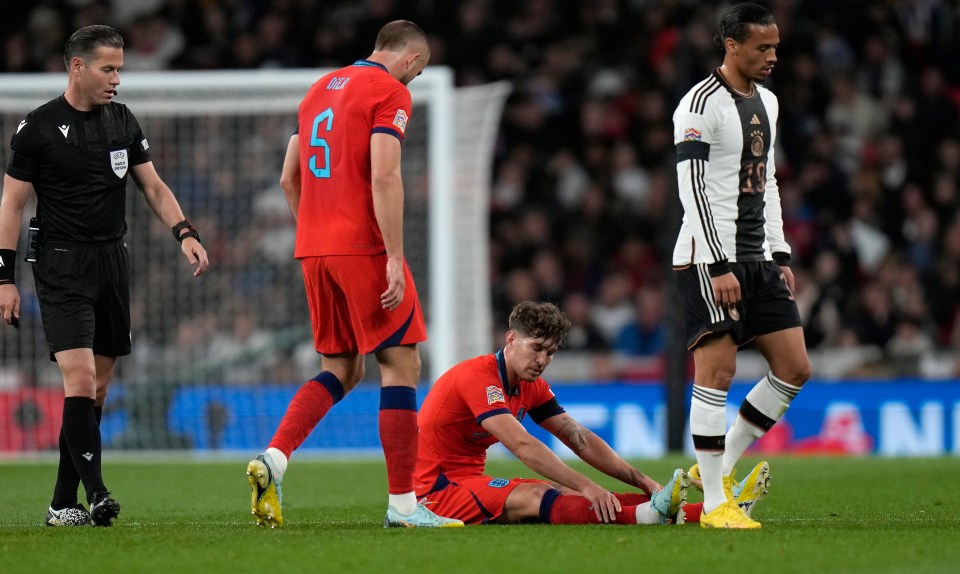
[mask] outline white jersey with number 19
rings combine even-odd
[[[779,191],[775,177],[774,148],[779,107],[776,95],[756,83],[751,94],[740,94],[728,85],[718,70],[707,78],[696,85],[682,98],[673,115],[679,191],[684,210],[684,217],[673,255],[673,266],[678,267],[693,264],[773,260],[772,253],[791,253],[784,237]]]

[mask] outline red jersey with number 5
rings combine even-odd
[[[302,186],[298,215],[295,258],[330,255],[371,255],[384,252],[385,245],[375,216],[372,197],[370,140],[373,133],[386,133],[402,141],[412,110],[411,96],[406,86],[390,75],[384,66],[367,60],[359,60],[352,65],[332,72],[319,79],[309,90],[300,105],[298,117],[299,153]]]

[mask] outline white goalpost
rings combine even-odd
[[[286,143],[295,126],[297,107],[306,90],[325,70],[123,72],[116,100],[129,106],[141,123],[158,170],[198,228],[211,255],[211,269],[201,280],[192,279],[173,240],[129,185],[127,240],[133,264],[134,355],[119,362],[114,412],[125,414],[115,430],[114,445],[132,448],[193,447],[204,441],[194,436],[181,441],[170,415],[184,409],[182,387],[267,386],[309,378],[320,363],[313,352],[299,266],[292,258],[293,222],[278,183]],[[424,380],[431,380],[461,359],[493,350],[488,262],[488,202],[493,148],[502,109],[510,89],[508,82],[455,89],[451,69],[431,66],[409,85],[415,108],[402,150],[405,193],[405,253],[414,274],[428,324],[428,342],[422,346]],[[38,395],[61,390],[60,374],[48,357],[28,265],[20,261],[17,274],[25,311],[20,331],[0,330],[0,408],[30,399],[41,420],[57,407]],[[0,80],[0,162],[7,163],[10,140],[25,113],[62,93],[67,81],[63,74],[7,74]],[[0,445],[0,451],[50,448],[43,422],[27,423],[0,416],[0,436],[8,423],[21,444]],[[208,446],[231,445],[230,417],[259,415],[228,410],[225,414],[208,405],[195,415],[225,435]],[[130,420],[150,419],[131,437]],[[111,423],[105,416],[105,440],[110,445]],[[36,207],[28,203],[23,229]],[[262,429],[261,439],[273,430]]]

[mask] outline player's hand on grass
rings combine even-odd
[[[384,309],[393,310],[399,306],[403,299],[405,288],[405,278],[403,260],[402,258],[392,258],[388,257],[386,267],[387,289],[381,295],[381,303]]]
[[[616,513],[622,509],[619,501],[613,493],[595,484],[582,489],[581,494],[590,501],[599,521],[603,523],[614,522]]]

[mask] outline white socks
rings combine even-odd
[[[770,427],[781,418],[801,388],[788,384],[777,378],[770,372],[751,389],[744,401],[748,406],[742,408],[734,424],[726,435],[726,448],[723,459],[723,475],[728,477],[745,450],[757,439],[763,436]],[[745,419],[744,409],[748,414]]]
[[[653,525],[660,524],[661,518],[660,514],[653,508],[651,502],[647,501],[636,506],[636,523],[643,525]]]
[[[413,513],[417,505],[417,500],[413,491],[408,493],[396,495],[392,494],[388,494],[388,504],[396,509],[400,514],[409,515]]]
[[[696,456],[703,485],[704,495],[703,512],[710,512],[726,500],[721,475],[724,451],[724,437],[726,429],[725,412],[727,392],[694,385],[690,413],[690,431],[693,436]]]
[[[282,483],[282,478],[288,465],[288,460],[284,453],[275,448],[269,448],[264,452],[269,455],[274,466],[274,470],[278,476],[277,479]]]

